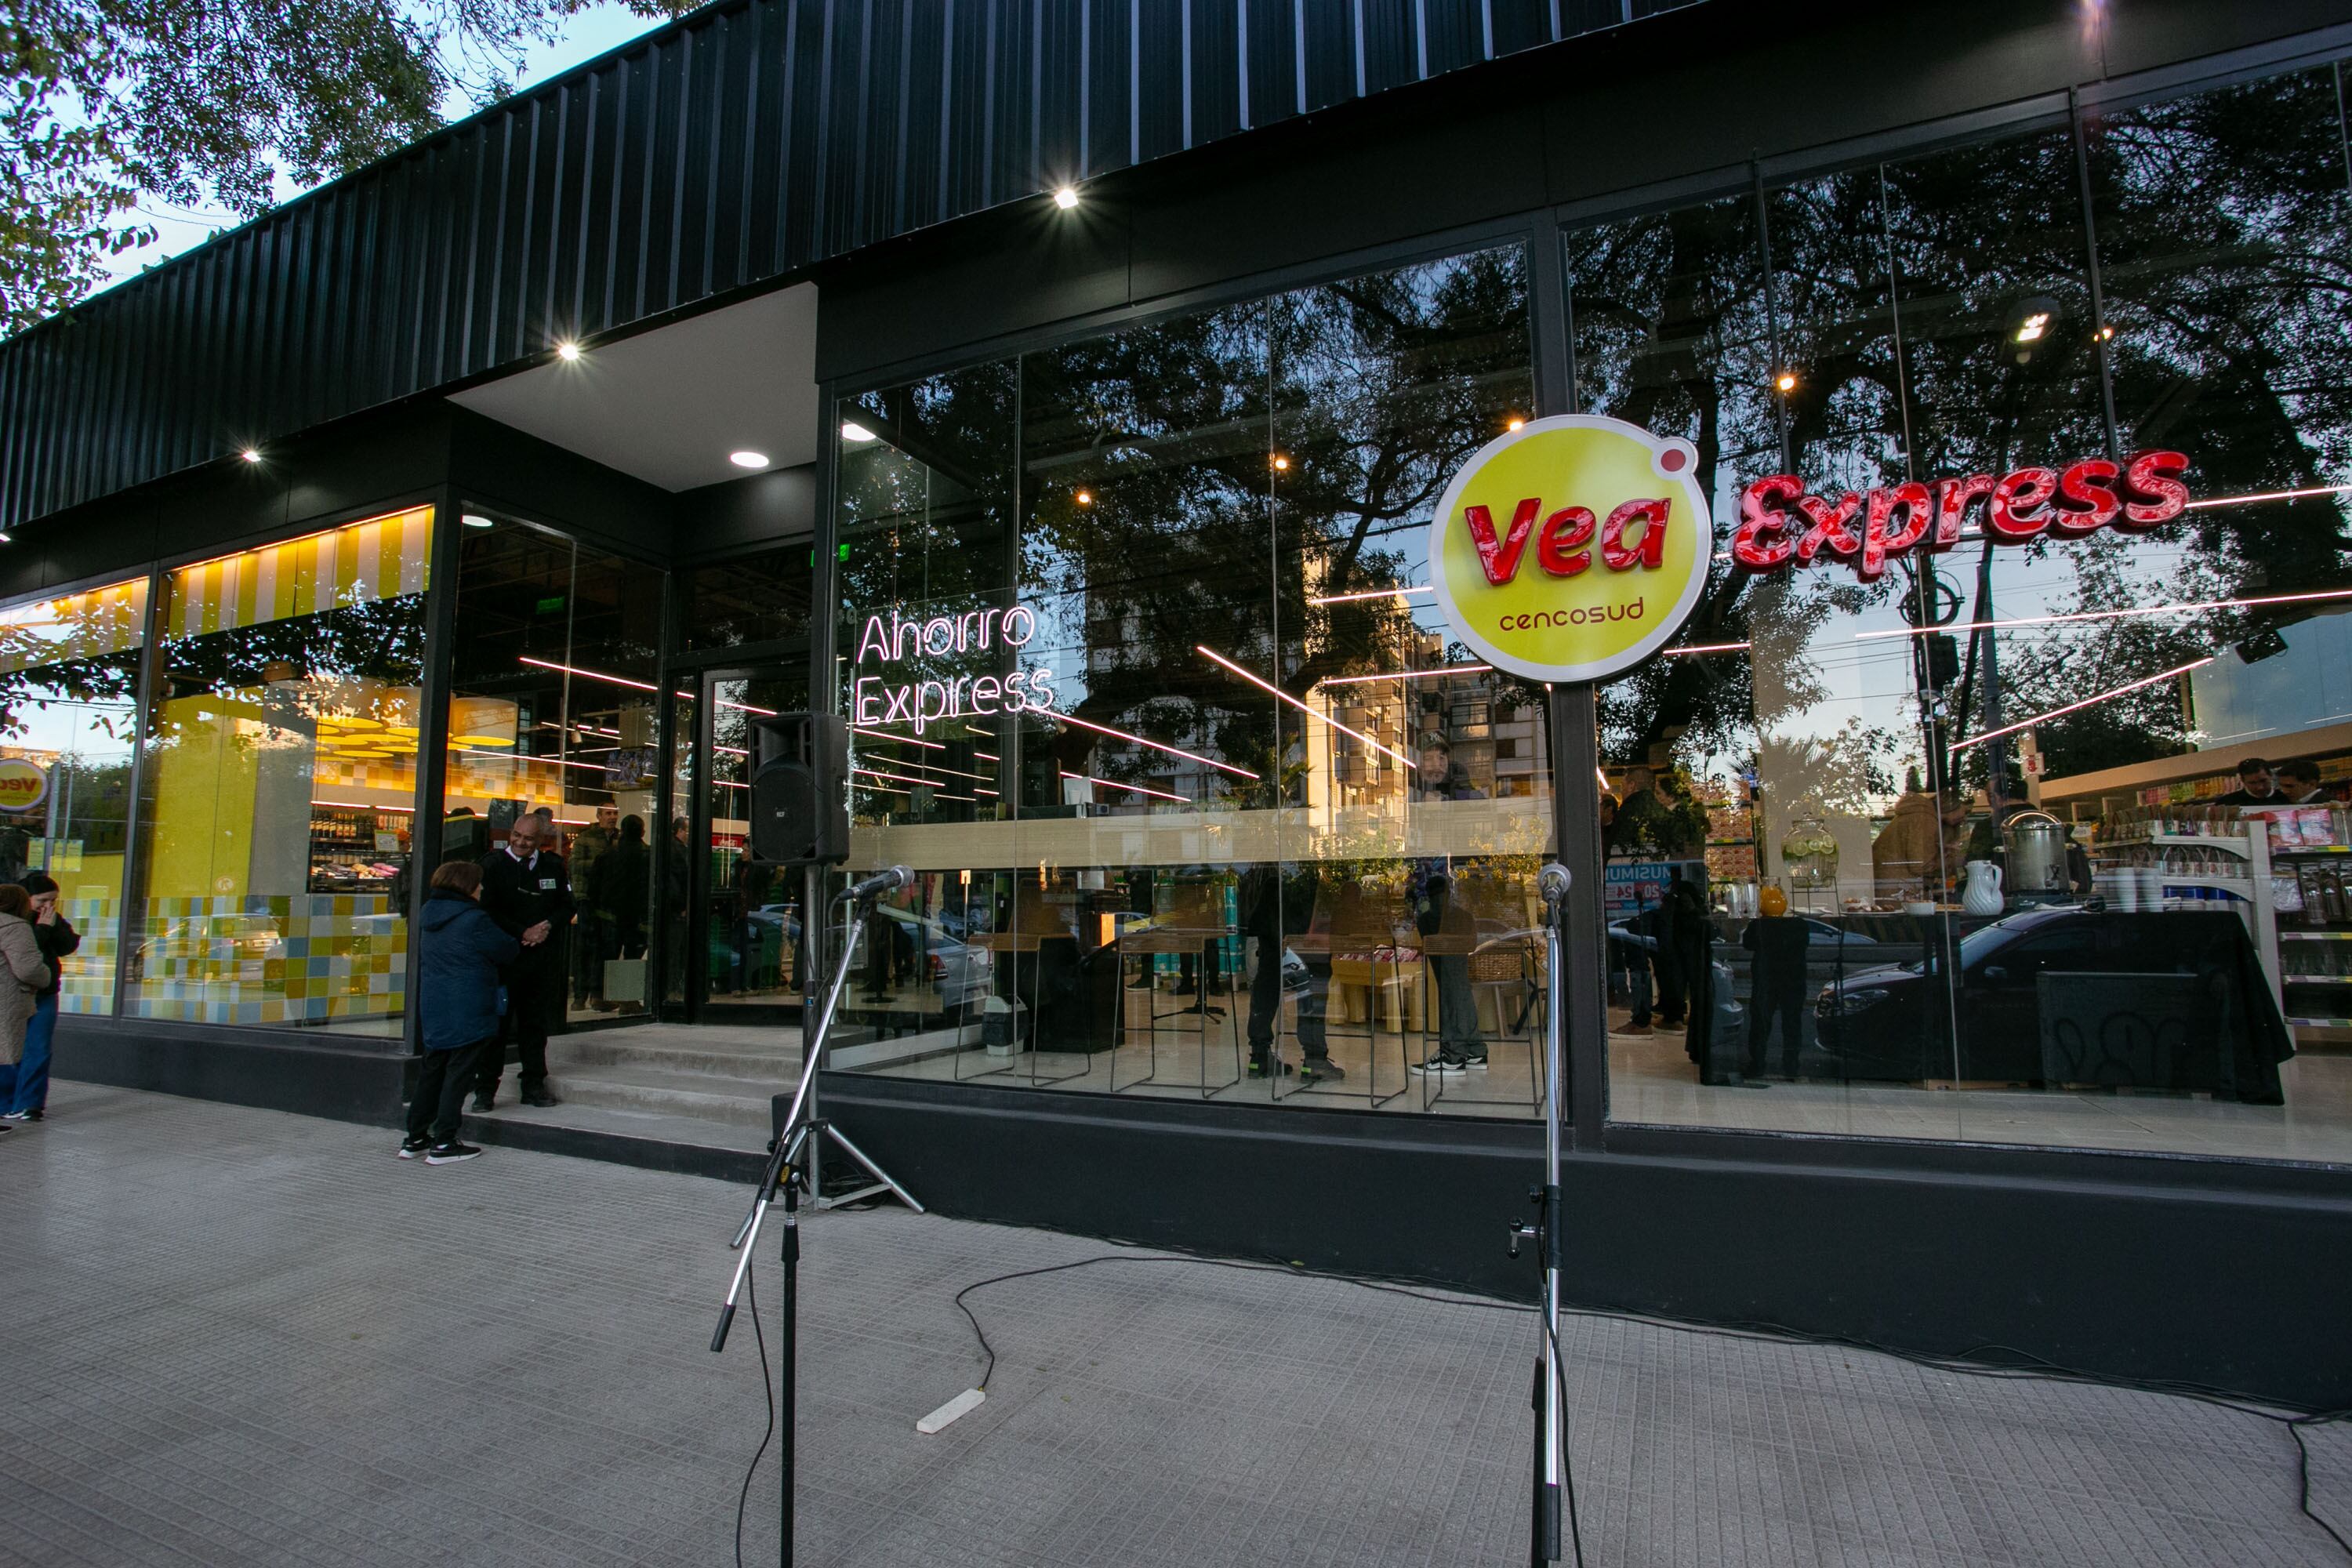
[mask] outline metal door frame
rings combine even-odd
[[[683,1012],[687,1023],[803,1024],[803,1003],[799,994],[772,1004],[747,1003],[711,1006],[709,990],[712,901],[710,839],[711,805],[715,783],[709,774],[716,757],[714,687],[720,682],[781,679],[806,683],[806,656],[785,648],[759,664],[716,663],[698,669],[673,671],[673,679],[691,679],[696,681],[692,770],[686,783],[691,797],[688,805],[688,917],[685,933]],[[803,952],[814,952],[804,923]]]

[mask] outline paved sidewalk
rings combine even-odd
[[[395,1160],[383,1131],[61,1082],[50,1122],[0,1138],[0,1302],[11,1359],[0,1404],[0,1563],[136,1564],[726,1564],[736,1491],[763,1418],[751,1336],[741,1324],[723,1358],[705,1349],[743,1194],[719,1183],[508,1150],[443,1170]],[[806,1229],[800,1562],[830,1565],[1520,1563],[1531,1319],[1373,1293],[1345,1283],[1132,1260],[992,1288],[973,1300],[1002,1356],[987,1405],[939,1437],[918,1437],[912,1422],[979,1375],[971,1331],[949,1299],[978,1278],[1104,1253],[1098,1242],[882,1212],[814,1216]],[[1588,1563],[1649,1565],[2324,1564],[2345,1560],[2294,1509],[2293,1447],[2273,1424],[2154,1394],[1948,1376],[1876,1356],[1578,1319],[1568,1343]],[[2352,1520],[2352,1432],[2315,1434],[2315,1490],[2324,1512]],[[775,1562],[773,1457],[754,1482],[746,1562]]]

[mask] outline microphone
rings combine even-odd
[[[1546,903],[1556,905],[1561,902],[1568,894],[1571,881],[1571,875],[1566,867],[1556,861],[1544,865],[1539,872],[1538,884],[1542,899]]]
[[[898,865],[875,873],[850,885],[838,898],[844,901],[859,901],[898,889],[910,884],[915,878],[911,868],[904,865]]]

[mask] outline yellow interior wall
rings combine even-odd
[[[238,691],[173,699],[165,702],[163,732],[173,738],[158,747],[155,756],[152,855],[146,896],[151,899],[235,897],[245,893],[254,822],[257,755],[252,749],[236,745],[237,721],[218,711],[222,701],[251,702],[257,693]],[[215,883],[223,877],[230,879],[227,888]]]

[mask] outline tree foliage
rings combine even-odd
[[[104,281],[106,258],[147,243],[154,232],[137,206],[143,195],[184,205],[213,204],[248,219],[270,207],[285,183],[306,187],[360,167],[433,132],[451,104],[484,105],[509,93],[529,45],[554,40],[566,18],[598,2],[592,0],[0,0],[0,334],[61,310]],[[634,14],[655,17],[688,9],[686,0],[624,0]]]

